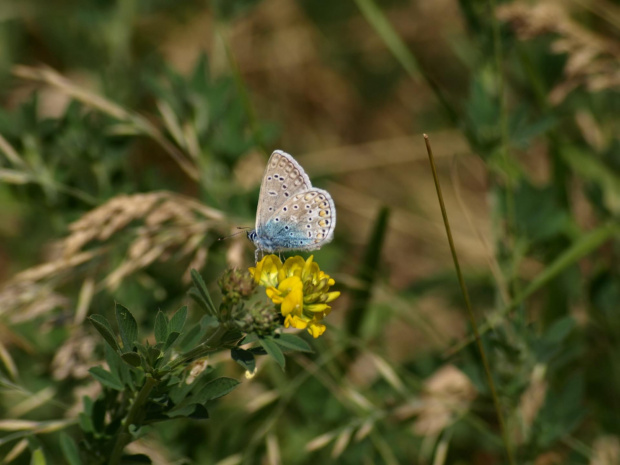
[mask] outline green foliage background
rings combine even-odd
[[[542,2],[360,0],[335,2],[267,0],[4,1],[0,7],[0,463],[64,463],[81,434],[77,425],[84,395],[96,396],[96,384],[87,369],[104,362],[104,344],[85,317],[95,313],[112,317],[116,300],[131,309],[144,333],[154,327],[159,308],[169,316],[188,301],[189,268],[197,268],[212,289],[226,266],[250,267],[254,253],[243,235],[220,243],[216,238],[253,223],[259,184],[268,154],[277,147],[295,155],[317,185],[331,191],[338,209],[336,240],[314,256],[344,294],[335,304],[326,336],[309,342],[315,353],[288,356],[285,373],[271,360],[260,360],[256,377],[248,380],[225,352],[208,360],[218,375],[243,381],[236,391],[214,403],[208,420],[181,419],[155,426],[132,447],[157,463],[253,463],[612,464],[620,461],[620,220],[620,6],[604,0],[553,4]],[[427,132],[433,145],[455,240],[506,423],[504,439],[456,282],[421,134]],[[200,321],[200,310],[190,306],[189,322]]]

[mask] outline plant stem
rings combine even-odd
[[[215,351],[220,349],[219,344],[222,336],[228,331],[228,329],[225,324],[220,324],[210,337],[204,342],[179,357],[170,364],[170,369],[173,370],[179,366],[190,361],[191,360]],[[215,347],[211,346],[214,342],[218,345]]]
[[[451,231],[441,189],[437,174],[432,151],[428,136],[424,134],[425,142],[435,185],[445,228],[459,284],[464,298],[465,304],[482,361],[488,384],[490,389],[502,434],[504,444],[510,465],[515,465],[511,445],[506,428],[505,422],[495,385],[492,376],[487,356],[481,341],[475,316],[472,309],[467,288],[462,275],[458,258]]]
[[[125,446],[131,442],[131,435],[129,432],[130,425],[135,423],[138,416],[141,413],[144,406],[147,401],[151,391],[159,381],[148,374],[145,382],[134,401],[126,417],[121,430],[118,434],[109,461],[109,465],[119,465]]]

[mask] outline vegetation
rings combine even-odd
[[[580,2],[358,0],[347,2],[260,0],[8,1],[0,5],[0,80],[2,84],[0,119],[0,464],[301,464],[312,463],[610,465],[620,463],[620,8],[607,0]],[[254,249],[244,234],[218,240],[254,223],[259,186],[269,152],[278,148],[293,154],[317,185],[332,193],[339,217],[334,241],[316,252],[254,262]],[[435,157],[432,170],[422,134],[427,134]]]

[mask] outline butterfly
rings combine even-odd
[[[256,246],[256,261],[259,251],[271,253],[297,250],[306,251],[316,250],[332,240],[336,222],[336,213],[333,199],[327,191],[313,187],[308,176],[298,162],[291,155],[277,149],[270,157],[262,179],[257,209],[255,229],[247,233],[248,237]]]

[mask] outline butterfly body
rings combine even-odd
[[[332,240],[336,221],[336,214],[333,200],[327,191],[312,187],[309,179],[301,166],[287,153],[277,150],[272,153],[267,165],[260,190],[255,229],[248,233],[248,238],[257,246],[257,255],[259,250],[270,253],[298,250],[307,251],[317,250]]]

